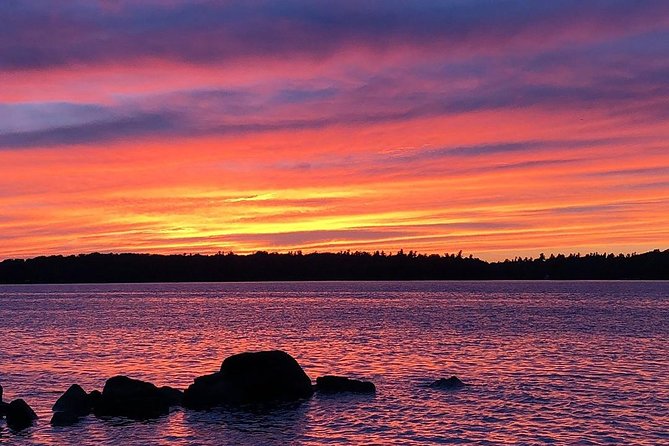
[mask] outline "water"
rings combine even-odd
[[[669,444],[669,282],[374,282],[358,283],[324,283],[175,284],[71,285],[0,286],[0,383],[5,387],[5,400],[22,397],[30,403],[41,417],[36,426],[16,435],[0,421],[0,443],[57,445],[144,444],[208,445],[367,444]],[[176,410],[160,420],[143,423],[117,419],[103,421],[90,416],[75,427],[55,428],[49,425],[51,405],[71,383],[80,383],[86,390],[101,389],[106,378],[119,374],[184,388],[196,377],[217,370],[225,357],[243,351],[279,348],[293,354],[312,379],[329,372],[372,380],[377,386],[377,396],[318,396],[295,406],[255,413],[226,410],[199,412]],[[423,387],[435,379],[454,374],[472,385],[460,391],[438,391]]]

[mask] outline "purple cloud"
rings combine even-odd
[[[352,127],[466,113],[526,109],[575,112],[597,110],[618,119],[648,123],[667,120],[669,105],[663,99],[669,96],[669,3],[663,0],[631,0],[532,2],[511,0],[427,1],[311,2],[291,0],[283,2],[145,1],[88,2],[83,0],[26,2],[7,0],[0,4],[0,71],[118,63],[126,65],[144,60],[159,59],[197,64],[226,63],[250,58],[286,60],[287,65],[302,57],[318,60],[346,50],[381,52],[410,47],[413,58],[381,66],[363,62],[338,67],[327,77],[294,80],[288,74],[251,85],[220,87],[203,86],[192,90],[118,96],[103,104],[83,104],[78,102],[0,103],[0,149],[47,147],[151,137],[230,135],[289,130],[319,129],[334,126]],[[472,156],[494,147],[462,148]],[[460,51],[457,57],[450,55],[453,49]]]
[[[197,64],[229,62],[259,58],[264,59],[306,58],[319,60],[347,50],[375,52],[395,52],[398,48],[435,49],[468,53],[496,51],[520,46],[546,46],[551,42],[599,40],[606,36],[626,34],[666,26],[669,15],[669,3],[662,0],[566,0],[558,2],[528,2],[520,0],[467,0],[406,2],[397,0],[343,1],[332,2],[299,0],[230,2],[226,1],[142,1],[94,2],[87,0],[58,1],[40,0],[28,2],[5,0],[0,6],[0,70],[39,69],[47,67],[123,63],[145,59],[159,59]]]

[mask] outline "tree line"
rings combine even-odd
[[[495,262],[487,262],[472,256],[463,256],[461,252],[457,254],[421,254],[411,251],[394,253],[345,251],[334,253],[271,253],[262,251],[247,255],[221,252],[213,255],[188,254],[172,255],[146,254],[106,254],[98,253],[63,256],[43,256],[27,259],[8,259],[0,262],[0,283],[95,283],[120,282],[287,281],[322,280],[541,280],[545,279],[562,280],[611,279],[669,280],[669,250],[656,250],[640,254],[613,254],[601,253],[558,255],[518,258]]]

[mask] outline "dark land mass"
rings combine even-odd
[[[67,256],[46,256],[27,259],[10,259],[0,262],[0,283],[77,283],[251,281],[366,280],[575,280],[669,280],[669,250],[656,250],[641,254],[580,254],[541,256],[537,258],[519,258],[497,262],[488,262],[463,254],[427,255],[401,251],[395,254],[358,252],[320,253],[303,254],[299,252],[284,254],[261,252],[248,255],[225,253],[205,255],[103,254],[98,253]]]

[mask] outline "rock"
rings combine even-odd
[[[460,379],[455,376],[451,376],[450,378],[442,378],[436,381],[429,385],[429,387],[434,388],[449,390],[454,390],[462,388],[466,386]]]
[[[183,406],[192,409],[205,409],[226,403],[227,393],[228,386],[224,383],[224,378],[220,372],[217,372],[209,375],[205,375],[195,378],[194,382],[184,391]]]
[[[31,426],[38,417],[31,407],[22,399],[17,399],[7,405],[7,413],[6,411],[7,425],[14,430],[21,430]]]
[[[81,417],[77,413],[73,412],[65,411],[58,411],[53,414],[50,423],[53,426],[70,426],[77,423]]]
[[[125,376],[116,376],[107,380],[103,389],[101,398],[93,409],[96,416],[120,416],[138,420],[143,420],[158,417],[169,413],[169,405],[157,387],[150,383],[129,378]]]
[[[96,410],[95,409],[100,403],[102,399],[102,394],[99,390],[94,390],[88,393],[88,398],[90,406],[92,411]]]
[[[318,377],[316,381],[316,391],[324,393],[339,393],[343,392],[362,393],[375,393],[376,389],[374,383],[367,381],[362,381],[340,376],[327,375],[322,377]]]
[[[0,419],[4,418],[6,411],[6,409],[8,405],[2,401],[3,393],[3,389],[1,385],[0,386]]]
[[[213,374],[196,378],[194,382],[184,393],[184,406],[189,408],[202,409],[220,405],[238,405],[280,401],[294,401],[311,396],[313,391],[310,379],[293,357],[282,351],[263,351],[242,353],[228,357],[223,361],[220,371]]]
[[[163,398],[167,403],[169,407],[177,406],[181,406],[183,402],[183,391],[168,386],[164,386],[158,389]]]
[[[7,408],[8,405],[2,401],[3,393],[3,388],[0,384],[0,419],[4,418]]]
[[[74,424],[79,421],[80,417],[88,415],[91,411],[93,406],[90,396],[79,385],[74,384],[58,399],[52,408],[54,413],[50,423],[54,426],[68,426]]]
[[[52,412],[65,412],[80,416],[87,416],[91,411],[91,402],[87,393],[78,384],[73,384],[56,402],[52,408]]]

